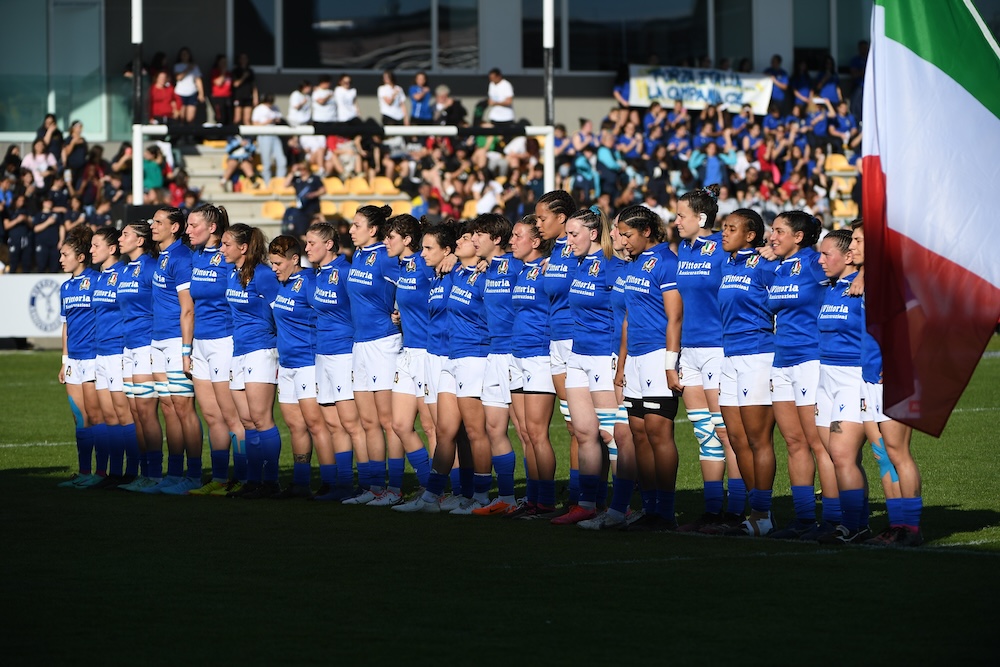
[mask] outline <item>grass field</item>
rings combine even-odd
[[[657,664],[718,664],[733,659],[741,664],[997,664],[995,593],[1000,589],[1000,520],[996,423],[1000,413],[1000,355],[990,354],[983,361],[940,441],[918,434],[912,445],[924,478],[924,547],[905,551],[858,547],[839,549],[775,541],[660,534],[593,533],[534,522],[392,513],[381,509],[300,502],[253,502],[55,489],[75,465],[72,426],[63,389],[56,381],[58,353],[0,353],[0,476],[4,620],[0,646],[5,664],[345,664],[397,662],[403,664],[616,664],[645,659]],[[682,523],[702,512],[696,446],[689,427],[677,427],[681,459],[677,507]],[[780,453],[774,512],[782,524],[792,514],[787,478]],[[872,487],[873,529],[886,525],[880,487]],[[566,478],[565,430],[556,423],[552,432],[561,453],[559,476]]]

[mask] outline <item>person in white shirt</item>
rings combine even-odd
[[[356,100],[357,98],[357,90],[351,86],[352,81],[350,75],[342,74],[338,85],[334,90],[334,94],[337,112],[336,121],[342,123],[352,121],[360,116]]]
[[[337,112],[337,106],[330,76],[326,75],[319,76],[318,82],[311,95],[311,120],[315,122],[336,122],[338,117]]]
[[[262,175],[265,183],[269,183],[272,175],[271,168],[272,160],[276,165],[276,177],[285,178],[287,170],[287,161],[281,140],[278,136],[270,135],[261,135],[256,138],[262,166]],[[275,103],[274,94],[266,94],[252,111],[251,118],[252,124],[256,126],[265,126],[279,124],[284,118]]]
[[[488,74],[489,78],[487,119],[495,125],[512,123],[515,117],[513,107],[514,90],[510,82],[505,79],[498,68],[494,68]]]
[[[199,66],[194,62],[192,54],[189,48],[183,47],[178,51],[177,61],[173,68],[175,81],[175,92],[182,102],[181,121],[192,124],[195,118],[198,104],[204,103],[205,98],[201,72]]]
[[[385,70],[382,75],[383,84],[378,87],[377,94],[383,125],[409,125],[409,115],[406,103],[406,96],[403,90],[396,82],[394,75],[391,70]]]
[[[311,96],[313,89],[311,82],[304,79],[296,90],[292,92],[289,98],[289,107],[287,118],[289,125],[294,126],[305,125],[309,124],[312,118],[312,100]]]

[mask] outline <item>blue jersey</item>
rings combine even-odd
[[[611,302],[611,285],[609,281],[608,262],[602,250],[584,257],[580,263],[571,284],[569,295],[570,308],[574,318],[572,351],[577,354],[589,356],[606,356],[611,353],[614,323]]]
[[[512,332],[514,321],[513,290],[516,279],[523,265],[521,261],[513,258],[512,254],[509,253],[492,258],[485,273],[484,300],[490,336],[490,354],[507,354],[512,352]]]
[[[60,319],[66,324],[67,342],[67,355],[74,360],[87,360],[96,358],[96,319],[92,301],[98,275],[93,269],[85,268],[79,275],[71,277],[60,286]]]
[[[574,323],[568,300],[570,286],[578,264],[578,260],[573,254],[567,243],[566,237],[556,240],[548,261],[543,280],[543,288],[549,299],[549,332],[552,340],[568,340],[572,338],[572,327]]]
[[[816,319],[823,301],[827,279],[819,263],[819,253],[811,248],[803,248],[791,257],[784,260],[775,268],[774,280],[769,290],[768,307],[775,316],[775,352],[773,367],[786,368],[819,358]]]
[[[231,312],[226,299],[226,291],[228,284],[228,277],[233,267],[225,261],[222,253],[218,247],[203,247],[192,252],[191,262],[192,266],[190,293],[194,303],[194,338],[201,340],[209,340],[230,336],[233,332]]]
[[[315,287],[315,274],[310,270],[300,270],[279,286],[273,305],[273,314],[277,332],[277,347],[280,365],[285,368],[301,368],[315,365],[317,337],[317,319],[311,303]]]
[[[684,314],[682,325],[681,348],[721,347],[722,322],[718,296],[722,278],[722,267],[728,255],[722,250],[721,233],[715,233],[708,236],[697,237],[694,241],[681,240],[678,251],[677,288],[683,300]]]
[[[443,276],[434,275],[429,286],[428,297],[428,310],[427,349],[428,353],[446,357],[449,353],[449,319],[447,307],[447,303],[453,283],[453,276],[461,268],[457,267],[450,273]]]
[[[426,349],[428,344],[428,300],[431,284],[435,271],[429,267],[421,256],[415,253],[400,261],[399,274],[396,286],[396,302],[400,315],[403,332],[403,342],[405,347],[413,349]]]
[[[626,317],[627,307],[625,290],[626,280],[629,264],[621,258],[613,257],[608,262],[608,282],[611,288],[611,303],[613,318],[613,334],[611,344],[611,353],[617,355],[620,351],[624,322]]]
[[[819,354],[820,362],[825,365],[858,367],[862,366],[861,343],[864,326],[863,298],[849,295],[850,284],[857,273],[853,273],[840,279],[824,290],[824,299],[818,317],[819,343]]]
[[[629,263],[625,279],[625,296],[628,322],[627,355],[640,356],[666,347],[666,331],[668,323],[664,302],[664,294],[676,290],[677,258],[667,243],[660,243],[643,252]]]
[[[124,346],[123,331],[124,326],[122,313],[118,303],[118,285],[122,281],[126,268],[124,263],[118,262],[111,267],[103,270],[97,275],[92,298],[92,306],[100,324],[96,332],[96,352],[101,356],[122,354]]]
[[[191,277],[191,250],[178,239],[160,253],[153,276],[153,340],[165,340],[181,336],[180,316],[181,310],[178,293],[190,289]]]
[[[253,276],[244,289],[240,280],[239,270],[234,268],[229,275],[226,294],[227,300],[231,309],[234,332],[234,356],[244,355],[257,350],[276,348],[276,333],[271,305],[277,296],[279,285],[276,277],[271,268],[265,265],[257,265]]]
[[[128,263],[118,283],[118,301],[123,317],[123,337],[124,347],[134,349],[150,345],[153,338],[153,323],[152,282],[157,260],[143,253],[139,258]]]
[[[352,353],[354,330],[350,300],[347,288],[347,276],[350,269],[350,263],[344,256],[338,255],[329,263],[319,268],[316,276],[312,304],[316,312],[318,335],[316,353],[322,355],[335,355]]]
[[[389,257],[383,243],[377,243],[355,251],[347,280],[354,326],[355,342],[371,341],[400,333],[399,329],[392,321],[391,316],[395,308],[396,281],[399,275],[399,261],[395,258]]]
[[[882,375],[883,367],[881,350],[877,340],[866,329],[866,309],[864,296],[861,300],[862,317],[861,322],[862,329],[861,350],[861,363],[863,380],[868,383],[877,384],[882,382]]]
[[[512,355],[520,359],[539,356],[548,356],[550,339],[548,322],[549,300],[543,289],[544,275],[541,268],[541,260],[525,263],[516,279],[512,299],[515,315],[512,332]]]
[[[741,250],[727,258],[722,268],[722,280],[719,292],[719,301],[722,318],[722,339],[725,356],[731,356],[769,353],[774,351],[773,317],[768,307],[768,289],[774,279],[774,269],[778,262],[765,260],[753,248]]]
[[[484,276],[476,272],[475,267],[460,267],[453,273],[453,282],[447,302],[448,320],[450,333],[449,348],[449,357],[454,359],[465,357],[486,357],[489,351],[489,334],[483,297],[485,281]]]

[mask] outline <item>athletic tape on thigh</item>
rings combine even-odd
[[[624,404],[617,409],[616,418],[616,423],[619,424],[628,425],[628,410]]]
[[[678,399],[673,397],[650,397],[648,398],[643,398],[641,402],[646,414],[654,414],[670,420],[674,420],[678,411],[679,403]]]
[[[710,461],[723,461],[725,458],[722,444],[715,432],[710,411],[704,409],[688,410],[688,418],[691,423],[697,440],[699,444],[699,460]]]
[[[84,428],[85,426],[84,418],[80,409],[75,402],[72,396],[67,396],[68,400],[75,424],[76,428]]]
[[[133,385],[131,382],[127,382],[123,381],[123,391],[127,398],[134,398],[134,394]]]
[[[648,411],[643,407],[641,399],[625,399],[624,406],[629,417],[634,418],[642,419]]]
[[[888,455],[887,451],[884,445],[884,440],[880,438],[879,443],[872,442],[872,448],[874,456],[879,466],[880,477],[884,477],[887,473],[893,483],[898,482],[898,474]]]
[[[157,384],[152,381],[144,381],[146,382],[133,383],[132,385],[133,396],[138,399],[150,399],[158,397]]]
[[[170,397],[169,382],[165,381],[164,382],[156,381],[154,385],[155,387],[155,395],[159,397]]]
[[[568,402],[565,400],[559,400],[559,408],[560,412],[563,416],[566,422],[571,422],[570,411],[569,413]]]
[[[167,376],[168,380],[167,384],[167,388],[170,395],[183,396],[194,396],[193,381],[189,378],[181,371],[168,371]]]
[[[711,422],[714,429],[725,429],[725,423],[721,412],[711,412]]]

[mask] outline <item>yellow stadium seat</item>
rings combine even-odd
[[[826,172],[839,171],[854,171],[854,169],[848,162],[844,155],[836,153],[831,153],[826,158],[824,168]]]
[[[340,178],[336,177],[323,178],[323,183],[328,195],[342,195],[347,194],[347,190],[343,182]]]
[[[476,217],[477,215],[476,209],[477,205],[477,201],[470,198],[464,205],[462,213],[462,219],[471,219]]]
[[[412,202],[405,200],[395,200],[391,202],[392,211],[393,215],[411,214],[412,210]]]
[[[227,144],[226,140],[217,140],[207,139],[202,142],[202,145],[209,148],[224,149],[226,148]]]
[[[374,192],[371,186],[365,178],[359,176],[348,179],[345,184],[348,194],[358,196],[372,195]]]
[[[273,195],[271,184],[264,182],[263,179],[255,179],[253,182],[243,187],[242,192],[246,194],[262,196]]]
[[[855,201],[847,200],[843,200],[835,199],[832,203],[832,214],[834,218],[846,218],[853,219],[858,217],[858,207]]]
[[[328,200],[321,200],[320,205],[320,210],[323,216],[327,218],[337,215],[338,211],[338,206],[336,202]]]
[[[263,203],[262,208],[262,217],[263,217],[273,220],[282,220],[285,210],[285,205],[279,201],[271,200]]]
[[[395,195],[399,194],[399,190],[388,177],[382,176],[376,176],[374,184],[374,194],[379,195]]]
[[[833,184],[836,190],[841,193],[850,194],[855,186],[857,178],[852,177],[833,177]]]
[[[270,184],[270,188],[272,193],[277,196],[294,196],[296,193],[294,188],[290,186],[285,186],[285,177],[272,177]]]
[[[360,205],[358,201],[352,200],[346,200],[339,203],[339,209],[340,215],[349,220],[353,219]]]

